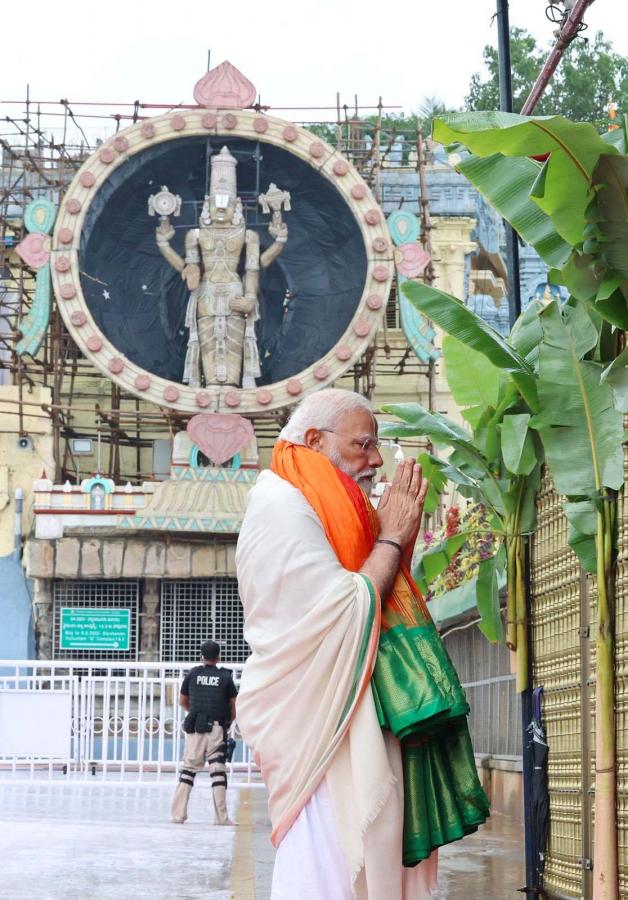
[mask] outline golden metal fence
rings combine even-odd
[[[597,601],[595,579],[584,574],[567,542],[567,524],[560,501],[549,475],[545,472],[537,499],[537,528],[531,545],[531,580],[533,667],[533,684],[544,686],[543,714],[549,747],[550,834],[545,872],[545,885],[549,895],[588,900],[592,895],[591,861],[593,857],[594,833],[593,811],[595,767],[595,646]],[[621,900],[628,900],[628,497],[625,491],[620,495],[618,509],[618,538],[619,550],[616,579],[616,696],[618,773],[617,801],[620,889]],[[628,476],[628,447],[625,456],[625,475]]]

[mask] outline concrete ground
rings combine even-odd
[[[183,827],[169,823],[169,808],[174,785],[141,785],[38,781],[14,783],[2,778],[0,782],[0,900],[201,900],[269,900],[273,860],[265,792],[260,788],[229,789],[230,814],[240,825],[221,829],[212,825],[213,817],[208,779],[199,779],[190,803],[188,822]],[[507,900],[522,896],[515,891],[524,884],[522,825],[496,814],[477,834],[440,851],[438,900]]]

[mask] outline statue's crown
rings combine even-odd
[[[219,193],[228,194],[234,200],[237,194],[236,175],[236,169],[237,161],[231,154],[227,146],[223,146],[219,153],[212,156],[210,160],[211,171],[209,196]]]

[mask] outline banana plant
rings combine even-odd
[[[512,365],[495,338],[487,340],[487,326],[470,318],[473,314],[453,298],[417,283],[403,288],[417,309],[445,330],[484,354],[492,363],[508,372],[527,408],[527,425],[539,438],[558,491],[565,496],[564,508],[569,524],[569,541],[584,569],[596,575],[598,592],[596,691],[596,754],[594,900],[614,900],[618,894],[614,693],[613,596],[616,529],[616,493],[623,483],[622,452],[622,416],[628,409],[628,362],[621,332],[628,330],[628,118],[615,130],[599,136],[590,125],[572,123],[560,116],[534,117],[482,112],[443,116],[434,122],[432,137],[456,150],[459,170],[551,267],[549,281],[566,286],[571,296],[566,306],[531,304],[512,329],[508,345],[526,362],[526,369]]]
[[[525,543],[534,526],[535,500],[542,456],[540,443],[530,427],[531,412],[513,380],[513,372],[522,377],[525,389],[529,389],[533,370],[519,354],[479,319],[466,318],[465,343],[451,336],[443,341],[443,353],[449,387],[472,431],[463,428],[438,413],[431,413],[415,403],[385,405],[384,412],[394,414],[401,422],[381,424],[380,434],[392,437],[427,436],[434,445],[451,447],[452,452],[447,461],[428,459],[433,468],[440,466],[440,473],[454,483],[461,494],[482,503],[490,510],[494,535],[499,537],[506,552],[483,561],[475,585],[477,607],[481,617],[479,627],[490,640],[497,641],[504,637],[499,601],[498,580],[504,574],[507,588],[506,643],[516,653],[518,690],[524,690],[528,682],[527,640],[523,567]],[[437,577],[458,547],[450,547],[451,537],[444,547],[431,548],[421,561],[421,576]],[[473,343],[486,348],[498,365],[493,364]],[[480,332],[474,334],[474,323]],[[412,291],[406,294],[412,301]]]
[[[559,493],[565,497],[564,508],[569,524],[569,541],[584,569],[596,575],[598,588],[597,681],[596,704],[596,823],[604,823],[604,841],[595,843],[598,870],[607,874],[597,882],[596,899],[615,897],[606,890],[616,871],[614,672],[613,621],[614,560],[616,549],[616,493],[623,484],[623,413],[628,407],[628,383],[626,351],[609,364],[602,359],[604,323],[587,305],[572,298],[564,307],[555,301],[546,306],[533,303],[520,318],[511,332],[506,353],[503,339],[457,299],[426,285],[410,282],[402,288],[412,304],[448,333],[463,338],[467,349],[468,382],[474,379],[469,352],[479,353],[510,378],[510,393],[502,386],[503,416],[493,424],[500,424],[500,470],[526,472],[534,459],[540,460],[539,441]],[[516,626],[507,633],[507,642],[518,647],[518,689],[527,686],[527,673],[519,653],[525,642],[525,603],[520,542],[530,524],[515,512],[504,525],[505,534],[511,537],[507,576],[509,602],[507,623]],[[498,444],[487,420],[483,440],[489,466]],[[483,479],[484,492],[494,501],[498,498],[492,483]]]
[[[568,287],[572,295],[586,302],[612,326],[628,330],[628,284],[626,202],[628,187],[628,128],[626,121],[616,130],[599,135],[590,124],[573,123],[561,116],[531,117],[499,112],[475,112],[446,115],[434,120],[433,139],[449,146],[460,155],[460,150],[469,151],[456,167],[552,268],[550,280]]]

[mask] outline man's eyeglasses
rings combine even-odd
[[[380,440],[368,437],[363,441],[356,439],[351,439],[351,443],[357,447],[359,447],[363,453],[368,454],[370,451],[379,449],[381,445]],[[349,436],[331,429],[325,428],[320,428],[318,431],[330,433],[347,438]]]

